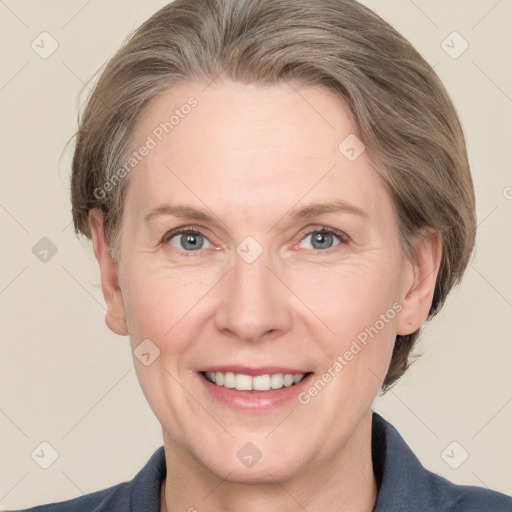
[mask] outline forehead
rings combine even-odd
[[[260,211],[262,207],[288,209],[303,199],[307,202],[342,199],[377,211],[387,206],[380,177],[373,168],[370,157],[365,150],[356,160],[347,158],[346,145],[358,144],[358,129],[348,104],[328,90],[317,87],[300,87],[285,83],[269,86],[223,82],[213,85],[190,84],[173,87],[157,98],[135,127],[133,149],[152,146],[130,175],[127,203],[141,211],[160,203],[176,201],[184,196],[197,207],[218,203],[232,212],[242,212],[251,219],[251,207]]]

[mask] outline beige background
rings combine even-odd
[[[0,422],[0,508],[7,509],[66,499],[131,479],[162,441],[160,427],[140,391],[132,365],[128,339],[113,335],[105,326],[98,270],[89,243],[77,241],[72,229],[68,194],[71,147],[63,149],[76,128],[78,94],[96,71],[108,59],[131,30],[167,2],[142,0],[77,1],[1,0],[0,5],[0,35],[4,56],[0,79],[2,177],[0,212],[3,248],[0,281],[0,299],[2,319]],[[512,280],[512,188],[511,161],[512,73],[510,63],[512,4],[511,0],[396,0],[364,1],[410,39],[444,81],[460,113],[467,136],[477,196],[479,227],[476,255],[468,269],[463,285],[452,294],[441,315],[425,328],[421,348],[425,354],[395,388],[375,403],[375,409],[394,424],[426,467],[455,482],[478,485],[512,493],[512,384],[511,374]],[[43,30],[49,32],[60,46],[48,59],[42,59],[30,46]],[[45,440],[58,451],[58,459],[46,470],[39,467],[30,455]],[[455,60],[444,51],[440,43],[455,30],[470,44],[467,50]],[[57,251],[45,264],[31,250],[43,236],[51,240]],[[451,461],[460,459],[463,448],[470,456],[458,469],[452,469],[440,454],[451,442],[457,441]],[[446,41],[458,51],[463,41],[452,37]]]

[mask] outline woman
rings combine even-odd
[[[393,426],[371,410],[373,399],[403,376],[422,324],[440,310],[450,290],[460,282],[476,241],[475,199],[462,130],[452,104],[432,69],[403,37],[370,10],[351,0],[177,0],[150,17],[110,61],[88,102],[77,136],[72,178],[72,199],[75,230],[92,239],[107,307],[106,323],[115,334],[130,336],[136,370],[144,394],[162,426],[163,444],[133,481],[62,503],[36,507],[33,511],[309,510],[385,511],[506,511],[512,503],[506,495],[482,488],[456,485],[424,469]]]

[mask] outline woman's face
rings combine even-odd
[[[286,479],[318,464],[328,463],[349,441],[367,415],[388,368],[396,334],[412,333],[425,318],[429,308],[417,312],[406,297],[414,282],[413,266],[401,251],[392,203],[357,136],[357,129],[347,105],[322,88],[281,85],[260,87],[225,82],[208,86],[196,84],[175,87],[158,98],[136,128],[133,148],[150,148],[130,174],[121,234],[121,263],[109,267],[121,287],[108,298],[111,329],[124,335],[123,321],[130,336],[136,370],[146,398],[163,427],[165,446],[185,460],[196,461],[224,479],[253,482]],[[182,108],[191,96],[195,98],[194,107]],[[174,113],[172,128],[165,124]],[[102,280],[108,272],[102,264]]]

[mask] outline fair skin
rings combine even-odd
[[[134,357],[134,363],[143,392],[162,426],[167,472],[161,499],[161,510],[256,511],[371,511],[378,493],[371,461],[371,405],[387,372],[396,335],[413,333],[425,321],[431,304],[441,255],[440,238],[427,230],[414,258],[407,258],[400,246],[392,205],[366,150],[352,163],[337,148],[348,135],[359,133],[347,104],[320,87],[291,87],[288,83],[261,87],[223,81],[212,85],[194,84],[175,86],[157,99],[136,126],[133,147],[140,147],[155,128],[193,95],[199,103],[130,173],[121,234],[121,260],[116,263],[109,257],[100,210],[92,210],[89,217],[107,308],[106,323],[115,334],[129,335],[133,351],[146,338],[159,348],[161,354],[147,367]],[[220,387],[207,381],[202,371],[230,365],[251,369],[271,366],[292,369],[308,375],[295,386],[271,391],[228,391],[226,399],[215,393]],[[395,303],[402,307],[367,344],[307,405],[297,401],[298,392],[308,390],[365,329],[373,325]],[[164,203],[206,210],[213,219],[182,218],[161,214],[145,222],[147,212]],[[342,200],[366,212],[362,216],[345,210],[317,213],[310,217],[292,217],[293,212],[313,203],[323,204]],[[263,250],[250,264],[235,249],[250,235]],[[247,443],[262,456],[251,468],[242,461],[239,452]],[[190,245],[183,235],[163,236],[178,227],[191,227],[200,232]],[[340,236],[317,233],[331,227],[344,234]],[[282,401],[271,400],[282,392]]]

